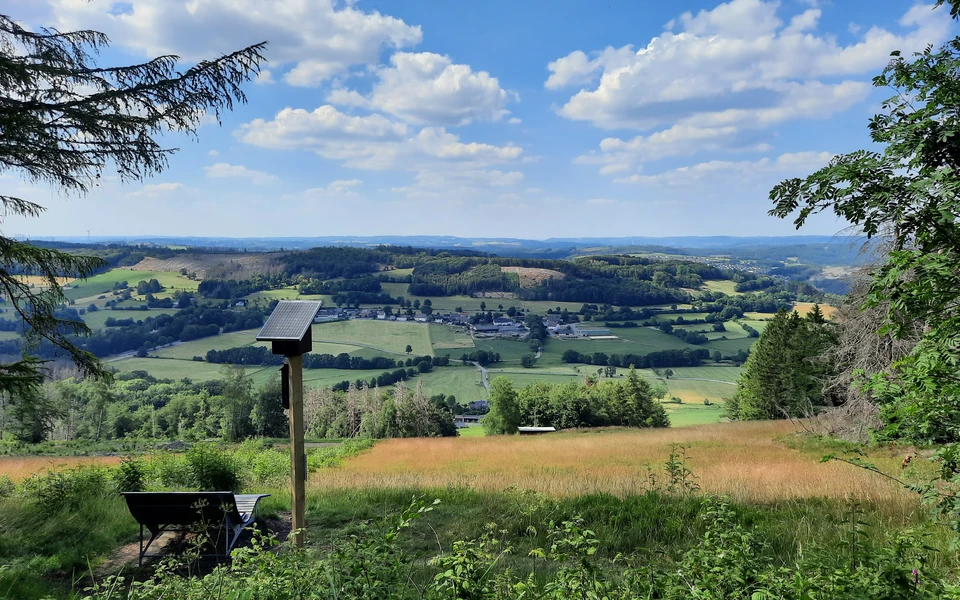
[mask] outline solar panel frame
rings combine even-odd
[[[256,341],[298,341],[302,339],[310,328],[317,313],[321,309],[322,302],[318,301],[294,300],[295,301],[281,300],[278,304],[259,332],[256,337]]]

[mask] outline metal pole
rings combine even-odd
[[[304,442],[303,402],[302,356],[288,356],[289,373],[290,407],[289,411],[291,443],[290,447],[292,474],[292,529],[296,531],[305,528],[305,484],[307,477],[305,448]],[[304,535],[302,530],[295,535],[295,542],[298,547],[302,547],[304,543]]]

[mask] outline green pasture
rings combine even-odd
[[[740,367],[726,366],[708,366],[711,364],[707,362],[704,366],[692,367],[672,367],[673,374],[672,378],[689,379],[708,379],[727,382],[734,383],[739,379],[742,369]]]
[[[123,319],[133,318],[135,322],[145,320],[151,317],[156,317],[166,314],[173,314],[177,311],[174,309],[148,309],[146,310],[100,310],[93,312],[86,312],[82,317],[84,322],[93,330],[104,329],[106,320],[112,317],[118,320]],[[126,306],[127,302],[122,305]]]
[[[109,362],[105,365],[122,373],[134,371],[145,371],[156,378],[177,380],[188,378],[194,381],[204,381],[222,378],[221,371],[224,365],[178,359],[146,358],[129,358]],[[244,370],[252,376],[264,369],[275,370],[275,367],[251,367]]]
[[[482,385],[479,370],[474,367],[439,367],[426,374],[419,375],[415,378],[403,383],[408,388],[415,389],[419,380],[423,381],[424,391],[429,396],[440,394],[454,395],[462,405],[470,401],[488,398],[488,393]]]
[[[737,323],[748,325],[756,330],[761,333],[764,331],[769,321],[762,320],[746,319],[740,319]]]
[[[528,342],[508,340],[492,338],[479,338],[474,340],[476,349],[491,352],[499,353],[503,362],[519,364],[520,358],[523,354],[531,353]],[[455,355],[451,353],[452,358]]]
[[[722,355],[727,356],[735,355],[740,350],[749,351],[754,343],[756,342],[756,338],[740,337],[742,338],[728,339],[725,340],[721,339],[711,340],[701,346],[712,351],[716,350],[720,351]]]
[[[665,403],[664,406],[669,416],[672,427],[681,427],[715,423],[719,422],[723,415],[724,407],[722,403],[717,404],[705,405],[701,403],[693,403],[675,404]]]
[[[480,425],[472,425],[465,427],[458,429],[459,437],[476,437],[485,436],[485,432],[484,428]]]
[[[388,294],[392,297],[408,297],[408,283],[393,283],[383,282],[381,285],[382,292]]]
[[[315,343],[319,341],[370,347],[383,353],[406,355],[405,347],[411,344],[413,354],[420,355],[432,354],[431,338],[428,327],[421,323],[401,322],[356,319],[352,320],[315,324],[313,328],[312,336]]]
[[[205,356],[209,350],[223,350],[236,347],[248,346],[257,344],[255,337],[259,330],[254,329],[231,332],[184,342],[178,345],[151,351],[150,354],[162,358],[169,358],[190,360],[195,356]]]
[[[151,356],[186,360],[190,360],[195,356],[205,357],[207,352],[211,350],[222,350],[231,348],[258,345],[266,346],[268,344],[256,341],[257,329],[237,331],[185,342],[176,346],[165,348],[150,352]],[[337,355],[342,353],[367,358],[384,355],[386,353],[375,349],[348,343],[335,343],[314,341],[312,353]],[[394,358],[403,358],[398,355]]]
[[[736,390],[735,383],[686,379],[680,379],[670,378],[656,383],[664,383],[668,390],[669,395],[679,397],[686,403],[701,405],[704,399],[708,399],[713,402],[717,402],[732,396]]]
[[[452,357],[454,349],[471,351],[475,346],[474,342],[468,331],[464,328],[433,324],[429,324],[427,327],[432,348],[434,353],[449,350]]]
[[[735,291],[736,282],[729,280],[709,280],[704,282],[703,288],[708,291],[717,293],[721,293],[729,295],[740,295],[743,293]]]
[[[188,279],[176,273],[157,271],[138,271],[123,269],[114,269],[91,277],[84,280],[76,280],[64,288],[65,295],[72,300],[91,298],[104,294],[110,299],[110,295],[116,282],[127,281],[129,286],[135,288],[139,281],[148,281],[156,278],[165,289],[165,291],[154,295],[161,298],[169,295],[175,290],[197,291],[198,281]]]

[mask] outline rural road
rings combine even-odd
[[[468,361],[475,366],[480,370],[482,383],[486,390],[489,392],[490,388],[488,381],[488,369],[482,366],[478,363],[473,361]]]

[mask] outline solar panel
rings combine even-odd
[[[257,341],[298,341],[302,339],[310,327],[322,303],[318,301],[280,301],[256,337]]]

